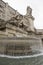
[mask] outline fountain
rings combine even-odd
[[[34,23],[33,25],[34,17],[32,15],[32,10],[28,5],[27,10],[27,11],[26,15],[22,15],[18,12],[12,8],[6,3],[1,0],[0,1],[0,65],[43,65],[43,51],[42,44],[43,40],[42,37],[43,39],[43,34],[38,34],[40,33],[36,31],[38,30],[34,28]]]
[[[41,40],[40,38],[37,38],[35,37],[34,38],[32,37],[30,38],[30,37],[27,38],[25,37],[25,38],[16,38],[16,37],[10,37],[10,38],[9,37],[2,37],[0,38],[0,43],[2,43],[0,44],[0,51],[1,53],[0,53],[0,63],[1,65],[43,65],[43,54],[41,50],[42,50],[42,44],[41,43],[43,42]],[[21,47],[20,49],[16,49],[15,51],[22,50],[23,52],[22,53],[24,53],[23,56],[20,51],[18,52],[19,53],[19,55],[16,53],[17,55],[15,56],[15,54],[14,51],[13,51],[14,47],[12,48],[11,47],[9,48],[9,44],[11,46],[13,45],[14,46],[15,44],[14,43],[19,44],[20,43],[21,44],[22,43],[23,45],[25,45],[24,47],[26,48],[23,50]],[[7,51],[7,54],[6,54],[6,51]],[[29,47],[29,49],[27,49]],[[28,50],[28,53],[27,50]],[[9,50],[11,50],[9,51]],[[29,50],[31,50],[29,51]],[[9,53],[9,52],[11,52]],[[11,51],[12,50],[12,51]],[[25,50],[26,50],[26,51]],[[25,51],[25,52],[24,52]],[[29,53],[30,53],[30,54]]]
[[[37,54],[43,52],[41,51],[42,49],[42,42],[40,38],[32,37],[24,37],[26,38],[22,37],[1,37],[0,40],[0,54],[2,54],[14,56],[23,56],[28,55]]]

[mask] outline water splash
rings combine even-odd
[[[26,58],[36,57],[41,56],[43,55],[43,53],[41,53],[39,54],[30,55],[24,56],[12,56],[6,55],[2,54],[4,55],[0,54],[0,57],[3,57],[15,59]]]

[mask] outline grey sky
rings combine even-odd
[[[9,5],[15,9],[19,11],[17,12],[19,12],[24,15],[25,13],[26,15],[26,7],[29,6],[33,9],[33,13],[32,14],[34,17],[35,18],[34,25],[36,28],[43,28],[43,0],[4,0],[2,1],[8,2]]]

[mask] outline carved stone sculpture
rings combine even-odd
[[[28,5],[27,10],[27,15],[30,15],[28,16],[32,15],[32,10]]]

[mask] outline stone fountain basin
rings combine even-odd
[[[14,56],[18,56],[31,55],[36,53],[40,53],[42,48],[42,42],[40,38],[34,37],[0,37],[0,54],[4,54]]]

